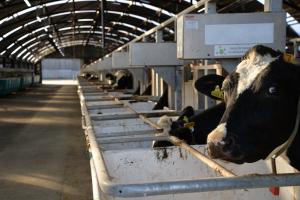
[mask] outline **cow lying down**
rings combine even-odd
[[[196,144],[206,143],[195,138],[207,137],[207,144],[208,152],[211,158],[216,158],[240,164],[247,162],[254,162],[259,160],[277,156],[285,151],[291,165],[300,171],[300,132],[299,128],[300,112],[300,86],[300,67],[285,60],[282,53],[263,46],[259,45],[252,48],[245,54],[244,58],[234,71],[224,79],[221,89],[223,93],[224,103],[212,108],[218,110],[209,115],[210,119],[204,119],[205,122],[198,120],[193,116],[188,119],[195,122],[193,137]],[[184,139],[181,135],[182,127],[172,130],[174,126],[172,122],[170,133]],[[210,109],[197,115],[205,116],[204,112],[211,111]],[[208,122],[215,125],[207,125]],[[199,87],[196,82],[195,88]],[[204,135],[197,135],[202,132]],[[191,142],[187,138],[186,142]]]

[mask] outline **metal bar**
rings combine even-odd
[[[134,142],[144,142],[148,141],[151,142],[156,140],[160,141],[164,141],[168,139],[168,137],[164,136],[155,136],[154,134],[152,135],[146,135],[148,136],[142,135],[135,135],[124,137],[120,136],[107,138],[97,138],[97,141],[100,145],[105,144],[123,143]]]
[[[83,110],[86,120],[87,127],[86,132],[90,145],[96,173],[101,191],[106,194],[116,197],[142,197],[154,195],[175,194],[182,193],[201,192],[214,191],[238,189],[253,188],[259,188],[268,187],[273,185],[280,186],[300,186],[300,173],[293,174],[265,175],[231,177],[221,178],[220,177],[214,178],[208,178],[196,180],[165,182],[160,182],[136,184],[118,184],[112,181],[112,180],[108,173],[103,156],[96,140],[89,114],[84,103],[83,106]]]
[[[101,18],[102,34],[102,39],[101,44],[102,48],[105,48],[105,22],[104,17],[105,13],[104,15],[105,11],[105,0],[101,0]]]
[[[220,165],[216,162],[210,159],[200,152],[184,142],[185,141],[180,140],[177,138],[173,136],[170,136],[168,140],[174,144],[183,148],[189,152],[198,159],[220,174],[225,177],[231,177],[236,176],[236,175],[222,166]],[[161,128],[160,126],[148,119],[143,115],[140,114],[139,117],[140,118],[154,128],[158,130],[162,129]],[[123,104],[134,112],[138,114],[134,109],[130,107],[130,106],[127,102]]]
[[[162,131],[162,129],[154,129],[156,130],[151,129],[148,129],[144,130],[134,130],[128,131],[112,132],[102,132],[98,134],[96,134],[96,138],[101,138],[101,141],[104,138],[108,139],[110,138],[124,136],[132,136],[152,134],[155,135],[153,134],[161,133]],[[100,130],[102,128],[101,126]]]
[[[90,116],[92,120],[97,120],[95,121],[104,120],[120,119],[133,118],[137,118],[138,116],[137,114],[133,113],[117,113],[113,114],[107,114],[99,116],[100,115],[92,115]]]
[[[287,186],[300,185],[300,174],[288,174],[272,175],[246,176],[235,177],[225,178],[208,178],[196,180],[169,182],[148,183],[140,184],[113,185],[105,187],[105,191],[112,195],[116,197],[142,197],[156,195],[176,194],[181,193],[203,192],[214,191],[218,191],[238,189],[255,188],[263,188],[268,187],[271,185]]]
[[[108,109],[117,108],[121,108],[124,106],[121,104],[112,104],[110,105],[99,105],[91,106],[88,108],[89,110],[102,109]],[[92,102],[91,100],[87,100],[85,99],[86,102]],[[100,102],[102,101],[98,99],[94,101],[100,101]],[[101,100],[104,101],[106,100]]]
[[[91,173],[92,185],[93,196],[93,200],[100,200],[100,196],[99,185],[95,169],[94,163],[92,157],[90,160]]]
[[[231,177],[236,176],[236,175],[222,166],[216,162],[210,159],[200,152],[184,142],[185,141],[180,140],[177,138],[173,136],[170,136],[168,140],[174,144],[183,148],[189,152],[198,159],[220,174],[225,177]],[[148,119],[144,115],[140,114],[139,117],[140,118],[154,128],[158,130],[162,129],[161,128],[160,126]],[[126,102],[123,104],[134,112],[138,114],[134,109],[130,107],[130,105]]]

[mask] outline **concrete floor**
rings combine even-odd
[[[5,97],[0,97],[0,200],[7,200],[88,200],[92,199],[91,183],[89,161],[85,146],[83,131],[81,128],[81,116],[79,100],[76,91],[76,86],[68,85],[63,86],[53,85],[42,85],[42,86],[27,90],[23,92]]]

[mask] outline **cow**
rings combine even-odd
[[[146,96],[146,95],[150,96],[152,93],[152,84],[150,84],[152,83],[148,84],[145,90],[141,95],[142,96]],[[140,87],[139,85],[137,89],[133,94],[134,95],[140,95]]]
[[[151,95],[152,93],[152,84],[151,83],[149,84],[148,85],[145,90],[141,95]]]
[[[152,110],[160,110],[165,108],[163,107],[167,107],[169,106],[168,101],[168,89],[166,89],[163,93],[161,97],[159,99],[155,106],[154,106]]]
[[[119,70],[112,74],[113,73],[108,73],[105,75],[106,79],[110,81],[112,83],[110,83],[113,87],[115,89],[132,89],[133,87],[133,77],[131,73],[129,71],[125,70]]]
[[[281,52],[277,51],[265,46],[258,45],[251,48],[245,55],[243,59],[232,73],[227,76],[223,82],[222,86],[225,108],[219,123],[207,136],[207,145],[208,153],[211,158],[224,160],[239,164],[246,163],[250,163],[276,155],[276,150],[282,151],[287,148],[286,153],[291,165],[300,171],[300,137],[299,128],[296,123],[299,119],[300,111],[297,107],[300,101],[299,97],[300,93],[300,67],[292,63],[285,61],[284,56]],[[282,149],[279,148],[287,142],[291,142],[291,146],[287,145]],[[295,139],[291,137],[292,132],[296,133]]]
[[[85,79],[90,81],[94,80],[98,80],[98,76],[94,74],[86,73],[84,73],[83,76]]]
[[[190,105],[181,111],[177,120],[175,121],[170,120],[169,117],[165,116],[161,117],[157,123],[161,127],[163,128],[165,132],[177,137],[182,140],[191,145],[196,144],[206,144],[207,136],[218,124],[225,110],[225,104],[223,102],[219,104],[199,113],[195,113],[194,109]],[[153,143],[153,147],[161,147],[172,146],[173,144],[167,141],[156,141]],[[186,127],[185,124],[190,123],[194,124],[194,127]]]

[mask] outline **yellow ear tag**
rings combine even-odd
[[[195,125],[195,122],[188,122],[190,123],[185,123],[184,126],[186,128],[192,129]]]
[[[188,118],[189,117],[185,116],[183,117],[183,121],[187,123],[188,122],[189,122]]]
[[[283,55],[283,59],[286,63],[287,62],[293,63],[295,60],[294,56],[292,54],[284,53]]]
[[[211,91],[211,95],[218,98],[223,99],[223,92],[218,85],[217,85],[213,91]]]

